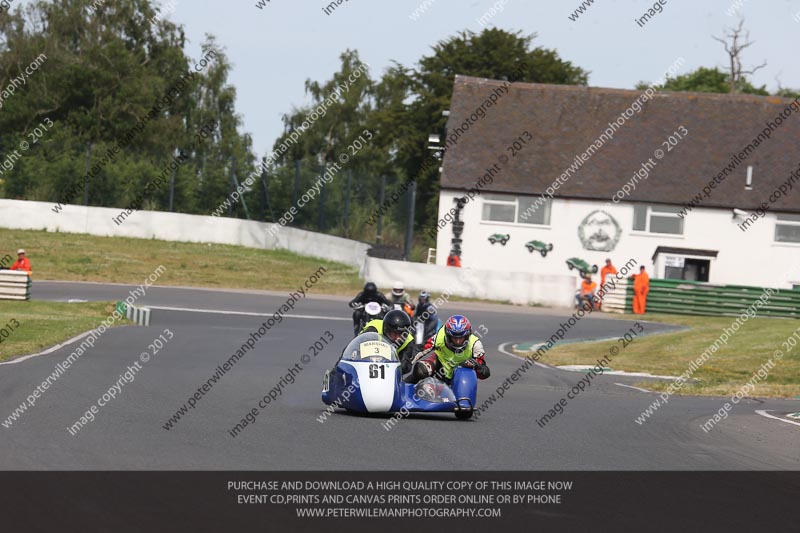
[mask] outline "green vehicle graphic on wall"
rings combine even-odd
[[[510,234],[501,234],[497,233],[492,235],[487,238],[492,245],[499,241],[503,247],[508,242],[510,238]]]
[[[590,265],[585,261],[577,257],[566,260],[569,270],[578,269],[581,276],[591,273],[597,273],[598,269],[597,265]]]
[[[547,244],[541,241],[536,240],[532,240],[525,244],[525,246],[531,254],[535,251],[539,251],[542,257],[546,257],[547,253],[553,250],[553,243]]]

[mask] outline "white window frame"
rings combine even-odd
[[[497,224],[516,224],[518,208],[518,202],[516,197],[509,197],[509,200],[502,200],[481,198],[481,221],[483,222]],[[484,205],[494,205],[507,207],[512,206],[514,210],[513,221],[509,222],[505,221],[487,219],[483,219]]]
[[[481,198],[481,224],[509,226],[514,226],[524,228],[551,228],[551,224],[539,224],[523,223],[517,222],[519,216],[520,206],[520,196],[509,196],[508,199],[501,200],[493,199]],[[514,221],[512,222],[483,219],[483,205],[489,205],[514,206]],[[544,200],[549,203],[549,219],[552,220],[552,205],[553,199]]]
[[[643,205],[646,209],[645,226],[644,230],[631,229],[632,233],[642,235],[646,234],[649,235],[656,235],[674,238],[683,238],[685,233],[685,224],[681,233],[675,233],[655,232],[651,231],[651,219],[653,215],[653,205]],[[657,216],[662,217],[681,219],[677,213],[656,212]],[[632,224],[635,223],[635,211],[634,213]]]
[[[800,241],[781,241],[777,240],[778,225],[787,226],[800,226],[800,221],[782,220],[778,218],[782,215],[777,213],[775,220],[775,227],[773,237],[774,242],[780,245],[800,245]]]

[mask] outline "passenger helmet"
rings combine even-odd
[[[411,319],[404,311],[398,310],[393,310],[388,312],[384,318],[383,327],[384,334],[391,342],[399,342],[409,330],[411,326]]]
[[[447,348],[457,353],[462,352],[466,347],[470,336],[472,332],[471,323],[464,315],[454,315],[449,317],[445,324],[445,344]]]

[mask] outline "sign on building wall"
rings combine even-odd
[[[685,264],[685,258],[683,257],[669,256],[665,256],[665,266],[668,267],[684,268]]]
[[[578,230],[579,238],[585,250],[596,251],[613,251],[620,239],[622,231],[620,225],[607,211],[595,210],[585,217],[579,226]]]

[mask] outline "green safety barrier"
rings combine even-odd
[[[764,288],[738,285],[715,285],[699,282],[680,280],[652,279],[646,305],[647,312],[693,315],[720,316],[738,316],[745,312],[753,303],[764,295]],[[786,289],[774,289],[768,300],[758,311],[759,316],[791,318],[800,318],[800,290]],[[633,284],[629,283],[626,293],[626,311],[632,311]]]

